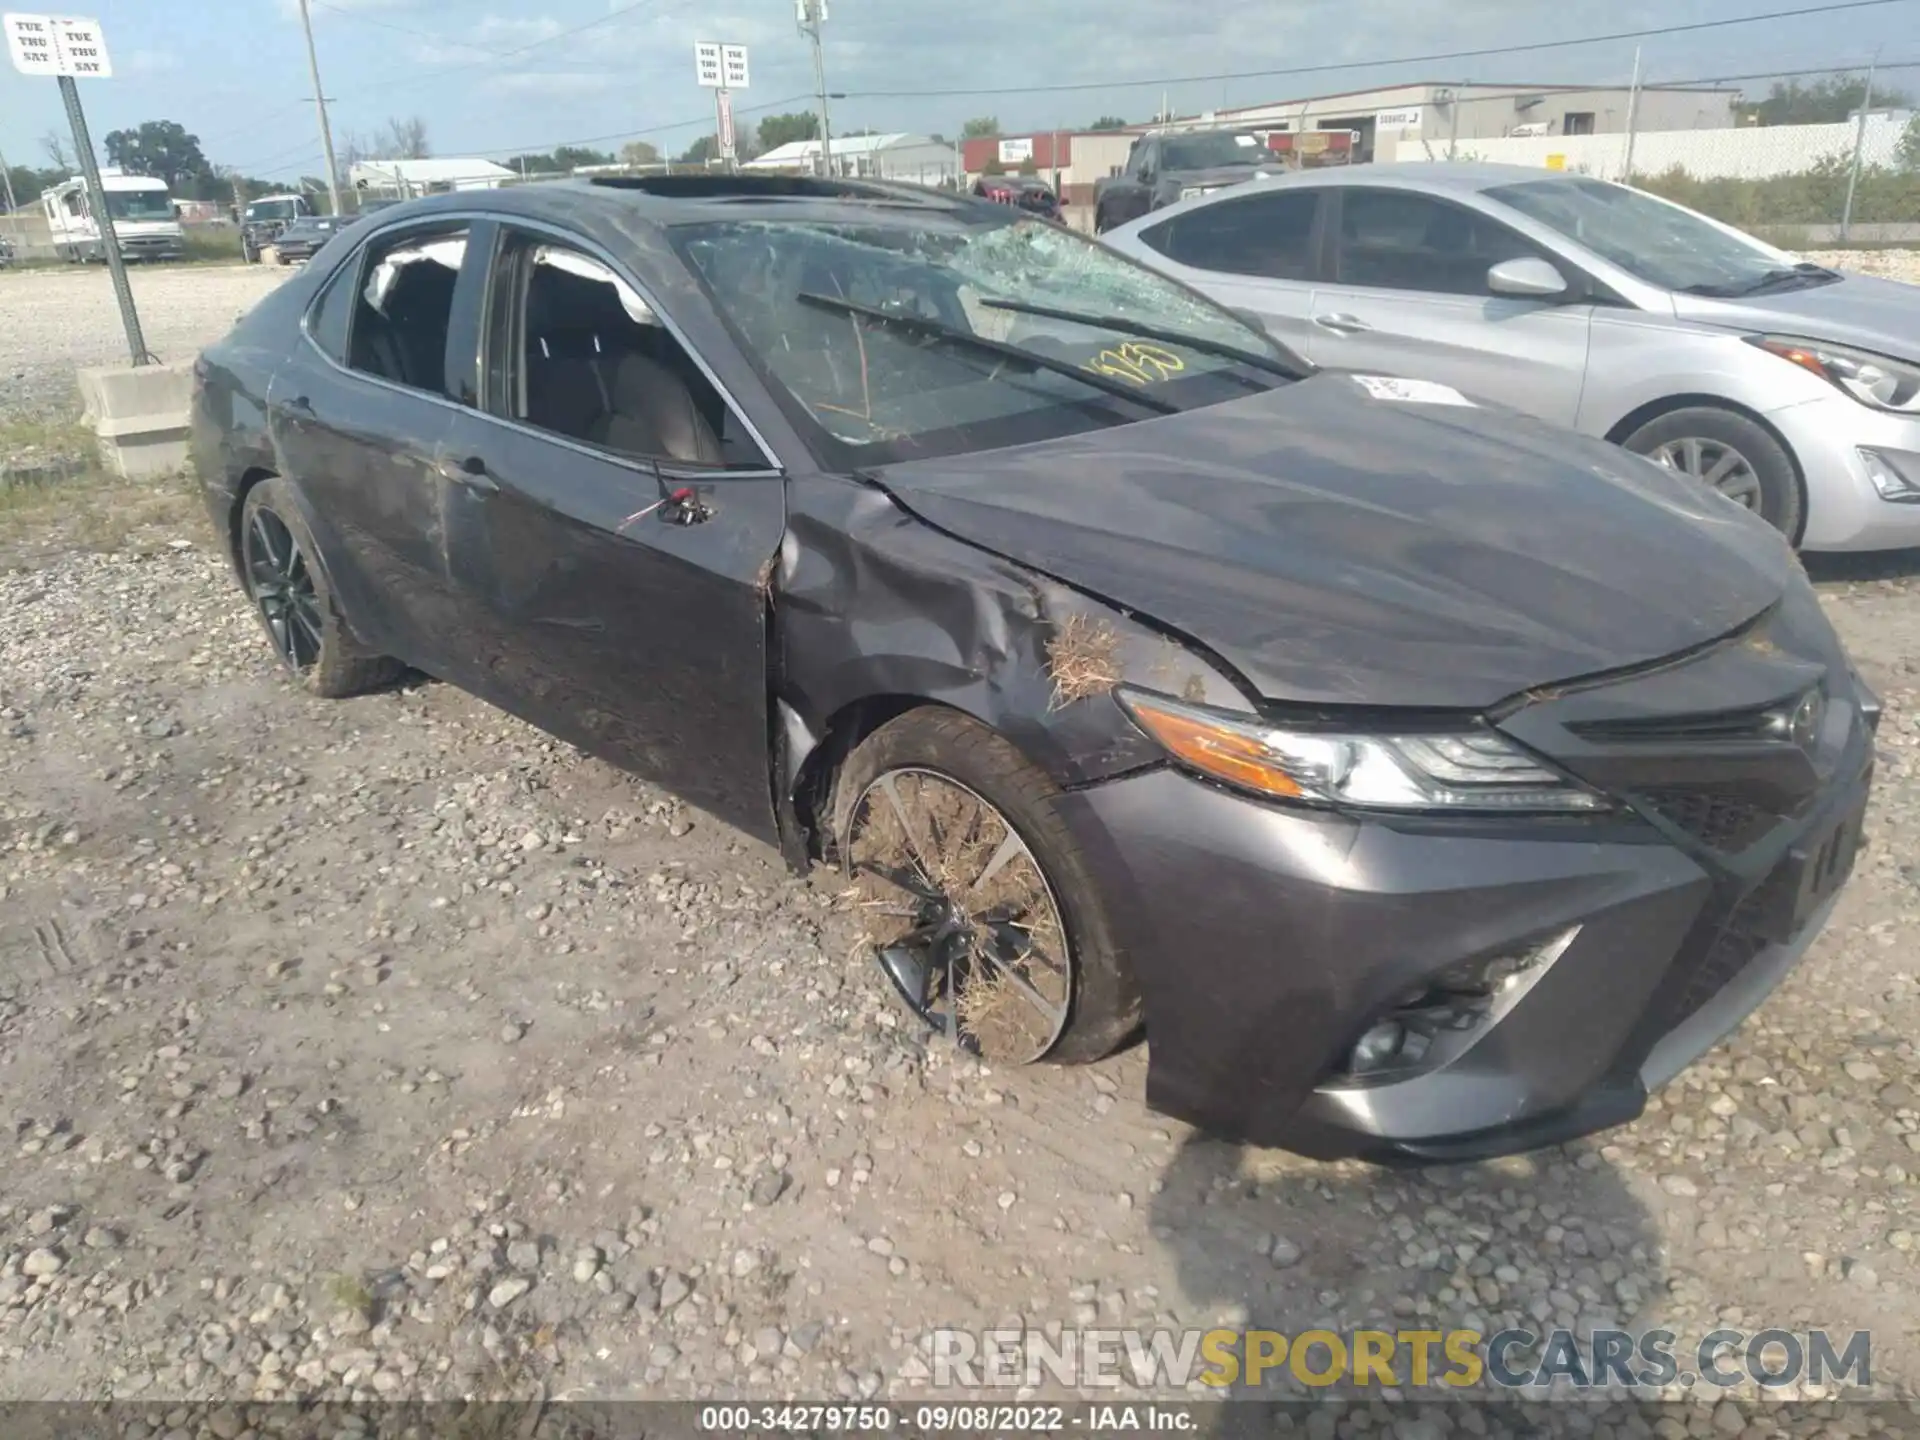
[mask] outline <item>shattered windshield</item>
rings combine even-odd
[[[1242,165],[1257,165],[1271,158],[1256,136],[1244,133],[1224,132],[1207,132],[1194,134],[1164,137],[1161,143],[1162,167],[1169,171],[1199,170]]]
[[[1225,310],[1079,235],[1016,213],[986,221],[940,215],[877,222],[734,221],[676,227],[673,238],[715,303],[829,463],[867,464],[985,450],[1133,421],[1246,395],[1284,382],[1267,370],[1193,346],[1237,349],[1262,358],[1276,354],[1266,337]],[[1070,321],[995,308],[995,300],[1073,314]],[[1115,325],[1151,325],[1157,336],[1146,340]]]

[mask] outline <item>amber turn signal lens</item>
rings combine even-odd
[[[1244,787],[1283,798],[1298,798],[1305,794],[1301,786],[1276,765],[1271,755],[1254,735],[1212,726],[1186,714],[1165,710],[1138,694],[1128,696],[1128,709],[1147,732],[1175,758],[1201,772]]]

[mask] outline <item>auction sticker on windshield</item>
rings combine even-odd
[[[1353,379],[1376,399],[1404,403],[1449,405],[1476,408],[1474,402],[1452,387],[1433,382],[1384,376],[1354,375]]]

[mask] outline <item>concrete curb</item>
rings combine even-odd
[[[85,419],[100,441],[100,461],[114,473],[128,479],[146,479],[180,472],[187,467],[190,407],[193,378],[190,363],[138,366],[84,367],[76,373]]]

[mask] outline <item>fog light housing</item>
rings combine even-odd
[[[1538,982],[1578,936],[1577,924],[1534,944],[1465,961],[1433,975],[1427,982],[1408,991],[1357,1039],[1339,1063],[1329,1083],[1352,1084],[1404,1079],[1447,1063],[1472,1046],[1480,1032],[1503,1017]]]
[[[1920,456],[1857,446],[1856,451],[1870,481],[1882,500],[1894,503],[1920,503]]]

